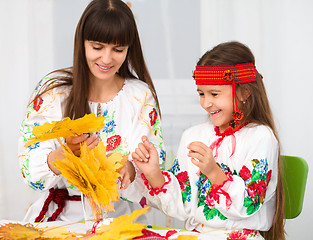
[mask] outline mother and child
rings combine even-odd
[[[130,9],[122,0],[93,0],[86,8],[77,25],[75,36],[73,66],[69,68],[54,71],[43,78],[36,88],[27,109],[26,116],[22,123],[19,154],[22,175],[26,183],[32,188],[41,192],[43,196],[31,206],[26,215],[24,221],[47,221],[56,220],[77,222],[92,218],[92,211],[79,190],[70,184],[51,163],[63,157],[63,153],[57,140],[50,140],[25,148],[24,143],[30,138],[33,127],[48,122],[61,120],[66,117],[76,119],[93,112],[98,116],[106,116],[104,128],[92,137],[87,134],[65,139],[65,142],[76,155],[80,155],[79,147],[84,141],[90,149],[95,147],[99,141],[106,142],[108,150],[129,154],[129,159],[120,172],[122,176],[120,193],[123,198],[114,204],[115,212],[108,215],[114,217],[131,212],[140,206],[139,202],[145,197],[147,204],[159,209],[167,215],[185,221],[185,229],[204,233],[210,232],[225,239],[285,239],[283,218],[284,214],[283,188],[281,178],[280,145],[261,74],[256,69],[254,56],[248,47],[238,42],[228,42],[220,44],[204,54],[196,65],[193,75],[200,99],[200,105],[209,115],[209,121],[188,129],[182,134],[176,160],[168,171],[163,170],[165,151],[161,129],[157,95],[145,63],[134,17]],[[61,211],[57,209],[60,196],[65,202]],[[48,202],[49,208],[43,208]]]

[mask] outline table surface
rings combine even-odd
[[[162,236],[166,236],[167,233],[172,230],[176,230],[178,232],[174,234],[168,239],[175,239],[179,237],[177,236],[184,235],[190,235],[197,236],[199,240],[223,240],[227,239],[226,235],[224,234],[223,233],[223,229],[218,229],[214,230],[204,233],[199,233],[191,231],[188,231],[180,229],[168,228],[148,225],[146,228],[147,229],[154,232],[159,234]],[[82,234],[86,233],[87,230],[91,229],[94,223],[95,222],[77,223],[69,223],[61,221],[55,221],[53,222],[46,222],[37,224],[33,224],[35,227],[40,228],[49,227],[66,226],[68,227],[68,231],[78,233],[82,233]],[[18,221],[4,220],[0,220],[0,225],[3,225],[9,223],[19,223],[24,225],[28,223]],[[108,224],[113,220],[108,218],[109,219],[104,219],[103,223],[101,224]]]

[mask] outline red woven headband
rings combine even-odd
[[[247,83],[256,81],[256,69],[253,63],[242,63],[244,64],[230,65],[197,65],[193,73],[193,77],[196,81],[196,85],[223,85],[232,84],[233,106],[233,115],[234,121],[229,125],[234,129],[240,126],[239,121],[243,119],[243,113],[239,110],[237,105],[236,90],[236,84]]]
[[[243,83],[256,82],[256,69],[253,63],[242,63],[244,64],[230,65],[197,65],[193,73],[193,77],[196,81],[196,85],[221,85],[232,84],[233,82],[238,84]]]

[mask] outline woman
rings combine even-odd
[[[47,122],[58,121],[66,117],[76,119],[92,112],[99,116],[106,116],[104,128],[96,134],[91,136],[86,134],[66,139],[66,143],[76,155],[80,154],[79,147],[84,141],[91,150],[100,140],[107,144],[107,151],[114,151],[126,154],[133,152],[139,142],[142,135],[148,135],[160,152],[164,157],[163,142],[161,130],[157,96],[144,60],[138,33],[133,14],[127,5],[119,0],[94,0],[86,8],[79,21],[76,29],[74,47],[74,60],[71,68],[54,71],[41,80],[36,88],[21,127],[21,137],[19,141],[19,156],[22,174],[25,181],[30,187],[43,193],[41,198],[31,206],[25,217],[24,221],[30,222],[35,221],[59,220],[75,222],[92,219],[92,212],[79,190],[67,182],[59,170],[53,166],[52,162],[63,157],[62,149],[55,139],[36,144],[24,149],[25,142],[32,136],[32,128],[37,125],[42,125]],[[135,170],[130,156],[129,160],[120,173],[122,174],[121,188],[125,190],[135,177]],[[109,216],[117,216],[134,210],[137,205],[124,200],[114,203],[116,212]],[[56,202],[62,199],[66,199],[64,208],[58,210]]]

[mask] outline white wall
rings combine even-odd
[[[310,145],[310,138],[313,134],[311,125],[313,117],[312,109],[313,97],[312,69],[313,39],[312,17],[313,3],[309,0],[238,0],[234,1],[226,0],[130,0],[139,30],[147,63],[156,86],[163,115],[163,126],[167,150],[175,152],[182,132],[185,128],[205,120],[206,115],[198,105],[198,98],[191,77],[192,70],[198,59],[204,52],[220,42],[231,40],[238,40],[247,44],[255,54],[257,67],[263,76],[278,127],[284,154],[302,156],[312,168],[313,151]],[[36,82],[45,74],[55,69],[70,66],[72,61],[73,37],[77,21],[89,0],[0,0],[0,53],[0,104],[1,109],[0,124],[0,219],[21,219],[27,207],[36,196],[23,184],[20,175],[16,150],[19,125],[22,119],[29,96]],[[311,174],[309,173],[303,211],[299,217],[293,220],[288,220],[286,228],[289,235],[287,239],[301,238],[310,239],[308,230],[313,199]],[[152,218],[155,225],[165,225],[165,219],[162,215],[156,214]],[[173,221],[173,226],[181,226],[180,221]]]
[[[52,10],[51,12],[52,0],[43,1],[39,0],[26,1],[22,0],[14,0],[10,1],[0,0],[0,51],[1,55],[0,60],[0,105],[1,109],[0,122],[0,218],[21,219],[30,203],[37,195],[23,184],[17,158],[17,141],[20,124],[23,117],[30,94],[34,88],[34,84],[46,73],[52,70],[52,65],[53,53],[52,48],[53,44],[52,31]]]

